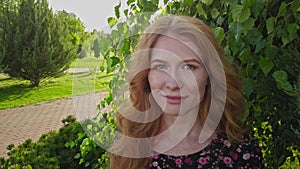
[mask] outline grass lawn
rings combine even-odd
[[[112,74],[107,75],[105,72],[94,72],[94,71],[90,73],[88,72],[77,73],[71,74],[72,73],[67,73],[62,76],[58,78],[52,78],[45,80],[37,87],[32,88],[28,87],[30,85],[29,81],[12,78],[8,76],[0,75],[0,109],[4,109],[9,108],[20,106],[28,104],[32,104],[44,101],[49,101],[61,98],[65,98],[74,95],[81,94],[94,91],[98,92],[108,90],[108,84],[112,76]],[[95,58],[85,58],[83,59],[77,60],[70,65],[74,68],[80,66],[83,68],[96,68],[100,61]]]

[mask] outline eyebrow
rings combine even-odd
[[[188,59],[186,60],[182,60],[186,63],[187,62],[195,62],[199,64],[204,64],[202,62],[196,59]]]
[[[167,62],[167,61],[159,59],[153,59],[155,60],[150,60],[150,63],[157,62]]]
[[[202,64],[204,64],[202,62],[196,59],[187,59],[182,61],[185,63],[191,62],[195,62],[201,65]],[[149,63],[160,62],[168,62],[166,60],[156,59],[153,60]]]

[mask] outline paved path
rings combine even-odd
[[[79,113],[88,110],[87,113],[92,106],[94,108],[98,101],[103,99],[105,97],[105,93],[101,93],[95,94],[93,93],[91,94],[76,96],[72,98],[62,99],[50,102],[44,102],[33,105],[27,105],[22,107],[0,110],[0,157],[4,157],[7,158],[7,151],[6,149],[7,145],[12,144],[18,145],[30,137],[33,141],[37,141],[40,136],[44,133],[53,130],[57,130],[63,125],[61,120],[65,118],[69,115],[74,115],[78,119],[82,119],[86,115],[78,114]]]

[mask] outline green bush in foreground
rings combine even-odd
[[[101,160],[102,156],[106,158],[105,150],[95,144],[87,135],[84,131],[80,123],[75,121],[75,118],[69,116],[61,122],[65,125],[58,130],[60,131],[52,131],[45,134],[41,136],[39,140],[35,143],[28,139],[23,143],[16,147],[13,145],[8,145],[8,150],[10,150],[8,159],[0,158],[0,168],[36,168],[51,169],[62,168],[67,169],[96,168],[100,168],[100,166],[106,164]],[[81,153],[85,149],[90,150],[86,153]]]

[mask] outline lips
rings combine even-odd
[[[165,96],[167,100],[167,102],[173,104],[177,104],[181,103],[184,98],[185,97],[177,96]]]

